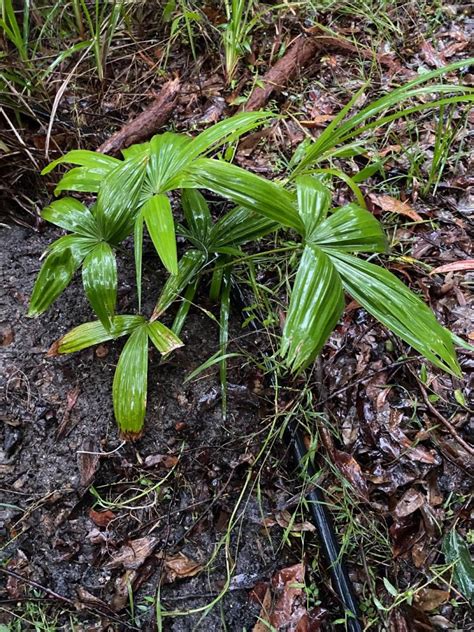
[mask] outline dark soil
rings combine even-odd
[[[163,367],[151,351],[148,418],[145,437],[134,445],[121,445],[114,422],[111,401],[111,382],[121,343],[107,345],[105,358],[90,349],[70,357],[46,358],[45,353],[55,339],[78,323],[91,319],[91,312],[77,280],[44,316],[34,321],[25,317],[27,302],[39,264],[38,258],[51,236],[14,226],[2,231],[2,268],[6,271],[2,331],[10,336],[3,349],[4,400],[1,466],[3,496],[2,529],[6,544],[2,554],[20,574],[76,602],[82,589],[120,610],[129,603],[125,580],[142,586],[134,602],[139,605],[145,595],[153,596],[160,569],[160,557],[180,552],[201,565],[206,563],[225,532],[256,444],[248,438],[259,427],[258,399],[246,385],[230,385],[227,423],[222,422],[218,378],[214,375],[183,385],[186,374],[209,357],[217,343],[216,328],[204,313],[193,313],[185,337],[187,353],[178,353]],[[243,505],[242,533],[232,535],[232,553],[235,557],[233,585],[221,604],[206,618],[207,629],[218,629],[221,616],[230,629],[253,626],[260,607],[248,600],[247,588],[273,573],[277,562],[269,540],[260,534],[262,517],[255,497]],[[220,553],[210,568],[199,577],[175,582],[162,588],[162,609],[187,610],[211,602],[223,586],[225,561]],[[132,509],[118,510],[107,529],[98,527],[88,515],[95,499],[86,489],[91,484],[105,497],[114,484],[130,498],[167,475],[177,461],[173,474],[159,490],[131,503]],[[123,543],[148,536],[155,552],[135,581],[119,562],[116,569],[107,569]],[[169,630],[191,630],[199,618],[176,619]],[[135,620],[147,630],[154,615],[150,606]],[[124,282],[121,299],[125,312],[135,298]],[[112,454],[87,461],[80,451]],[[155,455],[164,455],[163,464],[146,466]],[[18,598],[25,594],[25,585],[18,585]],[[59,426],[66,428],[61,439],[56,436]],[[69,411],[67,399],[78,397]],[[148,291],[154,279],[150,273],[147,283]]]
[[[230,359],[228,418],[223,422],[217,365],[186,384],[185,377],[218,350],[218,327],[204,310],[215,310],[203,294],[198,302],[204,309],[192,310],[182,337],[185,343],[165,364],[151,348],[146,433],[136,444],[121,444],[113,417],[111,388],[121,340],[66,357],[46,358],[48,347],[69,329],[93,318],[78,277],[48,312],[36,320],[26,319],[27,305],[45,246],[60,233],[44,227],[37,211],[48,202],[58,175],[39,176],[54,97],[78,58],[67,58],[28,100],[29,109],[3,100],[18,135],[6,124],[0,130],[0,201],[9,227],[2,227],[0,252],[3,286],[0,326],[3,398],[0,455],[0,552],[0,623],[12,630],[159,630],[153,600],[161,603],[164,630],[264,631],[256,626],[268,586],[277,584],[288,567],[302,566],[310,623],[298,632],[339,629],[341,613],[302,500],[304,488],[292,472],[285,446],[273,435],[263,456],[256,457],[274,421],[277,431],[288,410],[295,410],[309,441],[314,441],[319,477],[346,555],[368,630],[470,630],[470,607],[443,567],[442,540],[454,530],[469,542],[472,459],[438,417],[449,419],[462,441],[473,439],[469,418],[472,386],[433,370],[352,302],[314,369],[291,383],[279,384],[278,398],[262,373],[261,353],[268,340],[240,327],[241,314],[233,313],[231,351],[243,350],[255,356]],[[345,48],[323,50],[267,104],[286,117],[242,140],[234,162],[269,177],[284,173],[290,155],[308,133],[316,136],[369,78],[365,103],[421,71],[428,71],[466,55],[472,26],[465,3],[450,4],[420,1],[385,4],[387,14],[355,16],[338,2],[326,12],[285,10],[277,20],[269,13],[252,39],[252,53],[242,58],[234,85],[228,86],[222,71],[221,45],[222,3],[206,3],[205,19],[194,27],[197,59],[193,61],[184,25],[166,57],[170,23],[157,22],[155,3],[136,3],[130,32],[122,28],[110,48],[104,83],[98,81],[90,54],[61,97],[51,130],[50,160],[75,147],[94,149],[149,105],[166,80],[179,76],[183,86],[167,129],[189,132],[232,114],[284,49],[317,20],[364,48],[365,57]],[[468,160],[469,117],[459,110],[453,120],[461,123],[435,196],[422,194],[435,144],[435,119],[430,113],[410,123],[398,122],[380,136],[380,149],[386,149],[385,180],[376,174],[363,185],[369,207],[384,224],[394,245],[390,257],[380,260],[424,298],[444,325],[473,342],[471,279],[465,270],[431,275],[426,267],[472,259],[472,166]],[[126,243],[120,258],[120,313],[135,313],[136,301],[131,247]],[[147,248],[143,312],[150,314],[164,276],[152,250]],[[407,201],[424,219],[418,223],[371,203],[370,193],[388,194]],[[46,51],[63,51],[62,21],[56,34],[43,42]],[[467,379],[474,366],[472,352],[460,350],[460,363]],[[7,70],[26,71],[10,45]],[[261,285],[278,279],[273,266],[261,268]],[[351,173],[365,167],[365,158],[340,164]],[[369,59],[372,50],[393,61],[393,67]],[[394,592],[414,591],[393,609]],[[348,191],[341,186],[335,203],[346,204]]]

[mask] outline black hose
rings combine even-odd
[[[323,494],[320,488],[316,487],[306,493],[306,498],[319,538],[323,555],[328,566],[334,588],[345,610],[351,614],[347,620],[347,631],[352,632],[361,632],[360,613],[355,593],[344,562],[331,515],[325,502]],[[294,459],[300,472],[311,478],[316,477],[316,472],[306,449],[303,436],[296,422],[289,422],[285,437],[292,450]],[[246,301],[240,286],[235,283],[232,289],[232,301],[243,311],[250,302]],[[257,324],[253,318],[249,323],[257,330]]]

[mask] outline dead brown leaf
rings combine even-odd
[[[176,580],[197,575],[203,568],[202,564],[190,559],[182,553],[180,553],[174,556],[164,556],[164,565],[166,573],[166,581],[170,583]]]
[[[121,567],[134,570],[138,569],[153,552],[157,544],[158,539],[150,536],[146,536],[138,539],[129,541],[127,544],[123,545],[110,562],[109,562],[104,566],[108,569],[112,569]]]
[[[76,386],[68,392],[67,395],[66,409],[64,413],[63,418],[57,428],[56,433],[56,438],[60,439],[68,435],[73,428],[75,424],[71,426],[69,422],[70,422],[70,415],[72,410],[76,404],[78,398],[81,392],[79,386]]]
[[[174,467],[179,462],[179,457],[172,455],[155,454],[153,455],[149,455],[145,460],[145,467],[153,467],[157,465],[163,465],[165,468],[170,469]]]
[[[433,67],[440,68],[446,65],[446,61],[442,53],[438,53],[434,48],[431,43],[423,40],[421,47],[421,52],[423,57],[428,64]]]
[[[274,517],[270,517],[266,518],[263,522],[264,526],[269,527],[277,525],[286,530],[291,524],[291,532],[300,532],[307,531],[311,532],[315,531],[315,526],[311,523],[307,521],[300,523],[292,522],[292,515],[287,510],[283,510],[283,511],[275,513]]]
[[[396,213],[407,216],[414,221],[422,221],[422,217],[407,203],[387,195],[371,193],[368,196],[371,202],[383,210],[383,211]]]
[[[424,505],[425,501],[424,495],[419,491],[412,488],[406,491],[398,502],[395,508],[394,513],[397,518],[402,518],[407,516],[411,514]]]
[[[458,261],[446,264],[438,267],[432,270],[429,275],[431,275],[455,271],[474,270],[474,259],[465,259],[467,260]]]
[[[89,509],[89,517],[97,526],[102,527],[107,527],[110,522],[116,517],[114,513],[110,510],[102,511],[97,511],[93,509]]]
[[[259,615],[259,619],[252,629],[252,632],[268,632],[268,625],[267,623],[269,619],[272,599],[270,587],[267,587],[262,601],[261,602],[261,609]]]
[[[436,609],[440,606],[448,601],[451,592],[437,589],[424,588],[416,593],[415,600],[416,604],[424,611],[431,611]]]
[[[356,491],[366,500],[368,500],[368,489],[364,474],[360,466],[354,458],[348,453],[335,449],[331,455],[336,465],[344,476],[351,484]]]
[[[300,563],[290,567],[283,569],[276,573],[272,579],[272,587],[275,597],[269,620],[270,625],[279,630],[283,628],[288,632],[296,632],[299,622],[306,613],[305,602],[305,597],[303,588],[305,572],[304,564]]]
[[[14,335],[12,326],[8,323],[2,323],[0,326],[0,346],[8,346],[12,343],[14,339]]]
[[[84,441],[81,447],[81,450],[78,454],[77,458],[80,475],[80,482],[82,487],[87,488],[92,483],[99,464],[99,456],[97,453],[96,445],[93,439],[87,437]]]

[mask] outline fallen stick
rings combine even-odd
[[[99,147],[97,151],[103,153],[115,155],[122,149],[127,147],[133,144],[147,140],[162,126],[168,121],[176,105],[179,90],[181,85],[179,79],[176,78],[165,83],[162,88],[155,101],[140,114],[135,118],[125,124]]]
[[[273,92],[282,90],[287,84],[289,80],[293,77],[310,61],[311,61],[321,46],[315,38],[311,38],[299,37],[290,47],[280,60],[277,61],[273,67],[268,70],[261,80],[262,86],[256,87],[252,92],[247,103],[242,106],[242,110],[249,111],[253,111],[261,109],[267,102]]]
[[[256,87],[251,94],[248,101],[240,108],[245,111],[254,111],[263,108],[273,92],[282,90],[300,71],[303,67],[312,61],[317,52],[334,49],[359,54],[366,59],[374,59],[374,53],[369,49],[357,46],[345,38],[340,38],[333,36],[312,34],[307,37],[302,36],[298,37],[283,56],[263,77],[259,82],[264,85]],[[384,54],[375,56],[378,62],[396,71],[400,70],[399,63],[389,55]]]

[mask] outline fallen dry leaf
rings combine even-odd
[[[87,488],[92,483],[99,464],[99,456],[97,453],[96,443],[90,438],[86,438],[83,443],[80,451],[77,456],[78,465],[80,473],[80,482],[82,487]]]
[[[335,464],[339,469],[343,475],[351,484],[356,491],[366,500],[368,500],[368,489],[364,474],[360,466],[354,458],[348,453],[335,449],[331,455]]]
[[[172,455],[154,454],[146,457],[145,462],[145,467],[153,467],[157,465],[162,465],[166,468],[170,469],[174,467],[179,462],[179,457]]]
[[[440,606],[448,601],[451,592],[437,589],[424,588],[416,593],[415,600],[416,604],[424,611],[431,611],[436,609]]]
[[[126,607],[130,600],[130,589],[133,585],[137,576],[137,572],[133,570],[127,570],[124,574],[117,577],[114,582],[114,592],[110,604],[113,610],[118,612],[119,611]]]
[[[14,335],[12,325],[5,323],[0,325],[0,346],[8,346],[12,343],[14,339]]]
[[[270,614],[271,604],[272,600],[271,591],[269,587],[267,587],[262,601],[261,602],[261,609],[259,615],[259,619],[252,629],[252,632],[268,632],[268,622]]]
[[[57,428],[56,433],[56,438],[60,439],[68,435],[74,426],[69,425],[71,411],[74,407],[81,392],[79,386],[75,386],[74,388],[70,390],[67,394],[67,398],[66,409],[64,413],[63,418]]]
[[[121,567],[134,570],[139,568],[152,553],[157,544],[158,539],[150,536],[146,536],[138,539],[129,541],[127,544],[123,545],[113,559],[104,566],[108,569],[111,569]]]
[[[93,509],[89,509],[89,517],[97,526],[102,527],[107,527],[110,522],[116,517],[114,513],[110,510],[102,511],[97,511]]]
[[[410,489],[406,491],[398,502],[395,508],[394,513],[397,518],[402,518],[407,516],[411,514],[421,507],[422,507],[425,502],[425,498],[423,494],[419,491],[414,489]]]
[[[372,203],[381,208],[383,211],[397,213],[408,217],[414,221],[422,221],[422,217],[407,203],[387,195],[371,193],[368,196]]]
[[[283,569],[276,573],[272,579],[272,589],[275,596],[268,623],[277,630],[284,629],[288,632],[296,632],[299,622],[307,613],[305,605],[305,595],[303,591],[305,571],[304,565],[302,563]]]
[[[292,515],[286,510],[282,510],[284,511],[274,513],[274,517],[268,517],[263,521],[263,525],[267,527],[271,527],[277,525],[286,530],[291,524],[291,532],[301,532],[305,531],[314,532],[316,527],[311,523],[307,521],[300,523],[292,522]]]
[[[203,568],[203,565],[190,559],[182,553],[180,553],[174,556],[164,556],[164,565],[166,573],[166,580],[169,584],[177,579],[196,576]]]
[[[467,259],[465,260],[457,261],[440,266],[432,270],[429,275],[431,275],[455,271],[474,270],[474,259]]]

